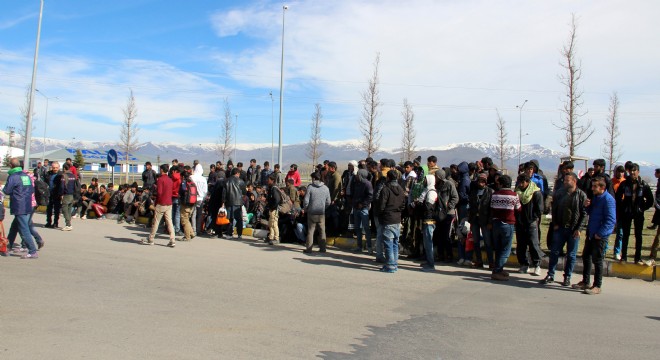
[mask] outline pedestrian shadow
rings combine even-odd
[[[373,271],[377,271],[381,268],[376,266],[360,263],[345,262],[338,260],[334,259],[325,257],[321,257],[319,254],[315,256],[310,256],[306,258],[292,258],[294,259],[310,265],[332,266],[353,269],[360,270]]]
[[[140,244],[140,241],[142,241],[135,238],[126,238],[109,236],[105,236],[106,239],[117,242],[124,243]]]

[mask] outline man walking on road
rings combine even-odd
[[[62,181],[61,190],[62,212],[64,216],[65,220],[65,226],[61,231],[69,231],[73,230],[71,222],[72,214],[72,210],[74,202],[74,196],[80,191],[76,191],[76,183],[77,177],[71,170],[72,165],[67,162],[63,166],[64,173],[62,174],[61,183]]]
[[[318,240],[319,251],[323,253],[326,252],[325,214],[325,211],[331,203],[329,188],[321,181],[321,175],[317,172],[311,173],[312,183],[307,189],[303,203],[303,210],[307,216],[307,222],[308,230],[306,244],[306,248],[303,252],[311,255],[315,233],[319,231],[319,242]]]
[[[23,170],[18,159],[13,158],[9,161],[11,169],[7,172],[9,176],[3,191],[5,194],[10,196],[10,212],[14,215],[18,225],[18,230],[23,241],[28,246],[28,253],[22,256],[23,259],[34,259],[38,258],[37,249],[31,233],[29,224],[31,215],[33,211],[32,200],[34,189],[30,178]]]
[[[168,170],[168,165],[163,163],[160,167],[160,175],[158,178],[156,183],[157,193],[154,216],[151,232],[147,240],[143,240],[141,244],[148,245],[154,245],[154,238],[159,227],[161,218],[164,216],[170,238],[169,247],[175,247],[175,234],[172,219],[172,190],[173,182],[171,178],[167,176]]]
[[[229,239],[233,237],[234,226],[236,226],[238,238],[242,238],[243,223],[242,216],[243,197],[246,193],[246,186],[244,181],[240,179],[241,171],[238,167],[231,170],[231,175],[226,182],[223,203],[223,207],[225,207],[230,221],[225,237]]]
[[[580,230],[586,218],[586,212],[585,205],[587,198],[586,194],[581,190],[577,188],[577,177],[574,173],[564,174],[564,183],[561,189],[555,189],[552,202],[553,236],[552,246],[549,260],[548,273],[544,280],[541,281],[542,284],[549,284],[554,282],[554,276],[560,253],[564,246],[568,243],[568,249],[566,259],[564,266],[564,279],[562,283],[563,286],[569,286],[576,259],[579,242]]]
[[[587,213],[589,216],[588,227],[588,234],[583,251],[583,280],[578,283],[573,285],[573,288],[583,290],[587,294],[594,295],[601,294],[604,251],[607,243],[609,235],[613,233],[616,222],[616,208],[615,201],[611,194],[607,191],[607,183],[603,177],[594,177],[591,181],[593,199],[588,199],[585,203]],[[594,281],[592,287],[590,279],[592,262],[594,266]]]

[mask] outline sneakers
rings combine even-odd
[[[86,220],[87,219],[87,215],[83,215],[81,218],[82,220]]]
[[[150,241],[147,239],[143,240],[141,242],[142,245],[154,245],[154,242],[152,241]]]
[[[36,253],[30,254],[32,253],[28,253],[21,256],[21,259],[36,259],[38,258],[38,254]]]
[[[565,287],[567,287],[571,285],[570,280],[570,278],[566,277],[565,277],[561,285]]]
[[[616,260],[620,261],[622,258],[620,253],[616,253],[614,256],[615,260]]]
[[[586,290],[588,287],[589,289],[589,284],[584,283],[586,282],[581,281],[580,282],[571,286],[573,289],[582,290]]]
[[[38,242],[37,245],[38,249],[40,249],[44,247],[45,243],[44,241],[40,241],[42,242]]]
[[[173,248],[177,245],[173,242],[171,242],[167,244],[168,247]]]
[[[491,279],[497,281],[508,281],[509,279],[510,278],[503,273],[501,272],[497,272],[499,273],[494,273],[491,275]]]
[[[655,261],[654,259],[650,259],[646,261],[645,264],[647,266],[655,266]]]
[[[280,243],[279,240],[268,240],[268,245],[276,245]]]
[[[472,261],[470,260],[465,259],[463,263],[463,266],[468,267],[472,267],[473,265]]]
[[[433,272],[435,271],[435,267],[434,266],[430,266],[427,264],[423,264],[421,270],[424,272]]]
[[[389,273],[394,273],[398,270],[395,268],[390,268],[389,266],[385,265],[380,270],[380,272]]]
[[[77,213],[73,215],[72,216],[73,219],[78,218],[78,214]],[[85,218],[84,216],[83,219]]]
[[[64,226],[66,227],[62,228],[62,231],[71,231],[73,229],[72,226]]]
[[[528,269],[528,274],[532,275],[533,276],[540,276],[541,274],[541,268],[540,266],[536,266]]]
[[[528,272],[529,268],[529,266],[525,265],[524,265],[519,268],[518,272],[522,274],[526,274]]]
[[[457,265],[462,266],[464,263],[464,259],[459,259],[457,263]]]
[[[540,284],[544,285],[554,283],[554,278],[549,276],[547,276],[542,280],[541,279]]]
[[[312,254],[312,250],[310,249],[304,249],[303,252],[305,254]]]
[[[597,295],[601,293],[601,289],[598,287],[594,287],[596,286],[590,288],[586,288],[584,291],[585,294],[592,295]]]
[[[44,228],[54,228],[54,225],[52,224],[46,224],[45,223]]]

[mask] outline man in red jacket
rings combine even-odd
[[[161,217],[164,217],[170,237],[169,247],[175,247],[175,234],[172,221],[172,204],[173,182],[167,175],[168,171],[168,164],[163,164],[160,168],[161,173],[156,183],[157,195],[155,206],[154,219],[151,232],[147,240],[143,240],[141,244],[148,245],[153,245],[155,236],[160,223]]]

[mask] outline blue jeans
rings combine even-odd
[[[422,233],[424,249],[426,257],[427,266],[434,269],[434,262],[433,239],[433,235],[437,224],[431,223],[422,223]]]
[[[37,250],[31,233],[29,224],[30,222],[31,214],[23,214],[21,215],[15,215],[14,221],[18,222],[17,223],[18,231],[20,234],[23,241],[29,250],[29,254],[36,254]]]
[[[381,225],[382,233],[382,241],[385,252],[385,259],[388,269],[398,269],[399,244],[400,228],[400,224],[393,224],[391,225]]]
[[[385,260],[385,257],[383,251],[384,244],[383,243],[384,239],[383,234],[384,227],[385,225],[380,224],[380,223],[377,216],[375,216],[374,219],[377,232],[376,237],[376,259],[379,260]]]
[[[370,249],[372,248],[371,236],[371,232],[369,224],[369,212],[367,208],[360,209],[354,209],[354,220],[355,228],[357,235],[357,245],[359,249],[362,249],[363,243],[362,241],[364,232],[366,239],[367,248]]]
[[[501,273],[510,255],[513,235],[514,231],[514,225],[505,223],[498,220],[493,220],[493,240],[496,256],[496,263],[492,273]]]
[[[16,218],[12,222],[9,231],[7,235],[7,239],[9,240],[9,244],[10,248],[13,247],[18,231],[18,223]],[[37,230],[32,220],[34,211],[33,208],[33,213],[29,215],[29,226],[30,232],[37,244],[44,242]],[[26,243],[22,245],[26,248]]]
[[[226,206],[227,213],[230,221],[228,228],[228,236],[233,236],[234,225],[237,229],[237,235],[242,236],[243,225],[242,216],[242,205],[235,205],[233,206]]]
[[[557,265],[560,253],[564,246],[564,245],[568,244],[567,249],[566,262],[564,266],[564,277],[570,279],[576,262],[576,256],[579,245],[579,237],[573,237],[573,231],[569,228],[560,227],[560,228],[554,230],[553,235],[553,240],[551,252],[549,257],[548,276],[554,278],[556,266]]]
[[[487,254],[487,260],[489,265],[493,264],[493,259],[494,259],[492,247],[492,231],[488,229],[484,226],[480,226],[477,221],[475,224],[471,224],[471,229],[473,234],[474,244],[474,251],[476,255],[476,259],[478,264],[483,263],[481,247],[481,240],[485,241],[484,242],[484,247]]]
[[[172,220],[175,233],[176,233],[180,232],[181,228],[180,227],[180,206],[179,199],[178,197],[176,198],[172,198]]]

